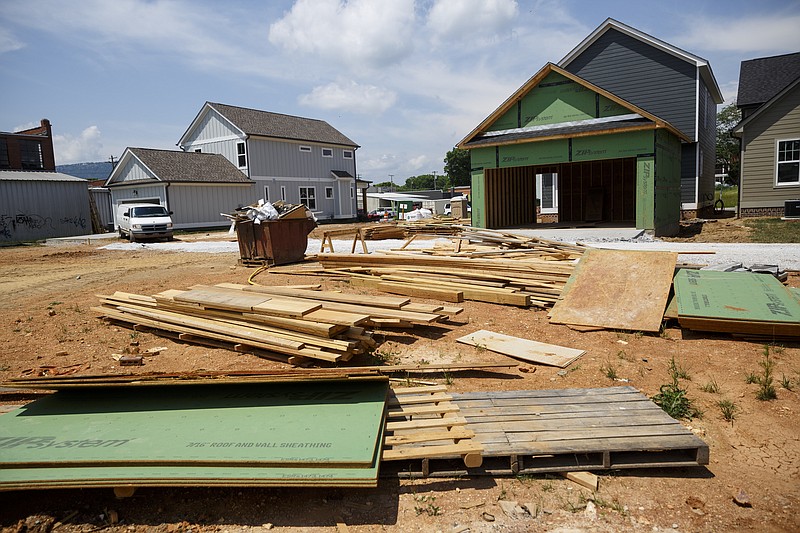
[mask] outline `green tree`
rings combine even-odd
[[[726,182],[733,185],[738,184],[740,172],[740,149],[739,140],[731,136],[730,133],[733,129],[741,120],[741,111],[737,108],[735,103],[731,103],[720,110],[717,115],[716,138],[716,166],[723,169],[728,175]]]
[[[426,175],[412,176],[407,178],[405,184],[406,190],[428,190],[433,189],[433,185],[434,179],[432,174],[424,174]]]
[[[386,182],[377,183],[372,186],[376,187],[380,187],[389,188],[393,186],[393,183],[390,181],[384,181]]]
[[[444,171],[448,179],[448,186],[467,186],[471,184],[471,172],[470,155],[468,150],[464,150],[454,147],[452,150],[448,151],[444,159]]]

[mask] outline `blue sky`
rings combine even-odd
[[[206,100],[325,120],[362,146],[356,153],[359,176],[380,183],[393,173],[396,184],[413,175],[442,172],[444,154],[548,61],[556,63],[609,16],[708,60],[727,101],[734,99],[741,60],[800,51],[800,0],[643,1],[385,0],[167,0],[0,0],[0,131],[14,131],[37,125],[42,117],[52,121],[57,164],[108,160],[129,146],[172,149]]]

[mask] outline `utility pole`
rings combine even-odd
[[[394,174],[389,174],[391,185],[392,192],[394,192],[394,187],[393,178]]]
[[[115,168],[116,164],[115,160],[115,156],[113,155],[110,156],[110,161],[112,165],[112,170]]]
[[[435,191],[436,187],[436,177],[437,171],[432,171],[433,179],[433,188]]]

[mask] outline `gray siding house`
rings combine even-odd
[[[800,200],[800,53],[795,53],[745,61],[741,64],[737,106],[741,109],[743,119],[734,129],[732,134],[740,139],[741,151],[741,166],[739,196],[739,216],[782,216],[785,212],[787,201]]]
[[[356,217],[356,151],[359,146],[325,121],[263,111],[215,103],[206,102],[178,143],[185,152],[221,154],[254,183],[254,201],[260,198],[270,201],[284,200],[290,203],[303,203],[320,219],[350,219]]]
[[[111,191],[111,202],[117,228],[116,213],[119,205],[130,203],[153,203],[162,205],[173,212],[174,229],[226,226],[230,222],[220,214],[254,202],[253,182],[221,155],[140,148],[127,148],[104,185]]]
[[[706,60],[617,21],[609,18],[558,63],[560,67],[664,120],[675,127],[692,141],[681,145],[681,208],[686,217],[713,209],[716,120],[716,106],[724,100],[709,64]]]

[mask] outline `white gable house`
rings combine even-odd
[[[261,198],[272,202],[280,200],[295,204],[304,203],[320,220],[356,218],[356,152],[358,145],[324,121],[215,103],[206,102],[178,143],[184,152],[222,155],[254,183],[254,201]]]

